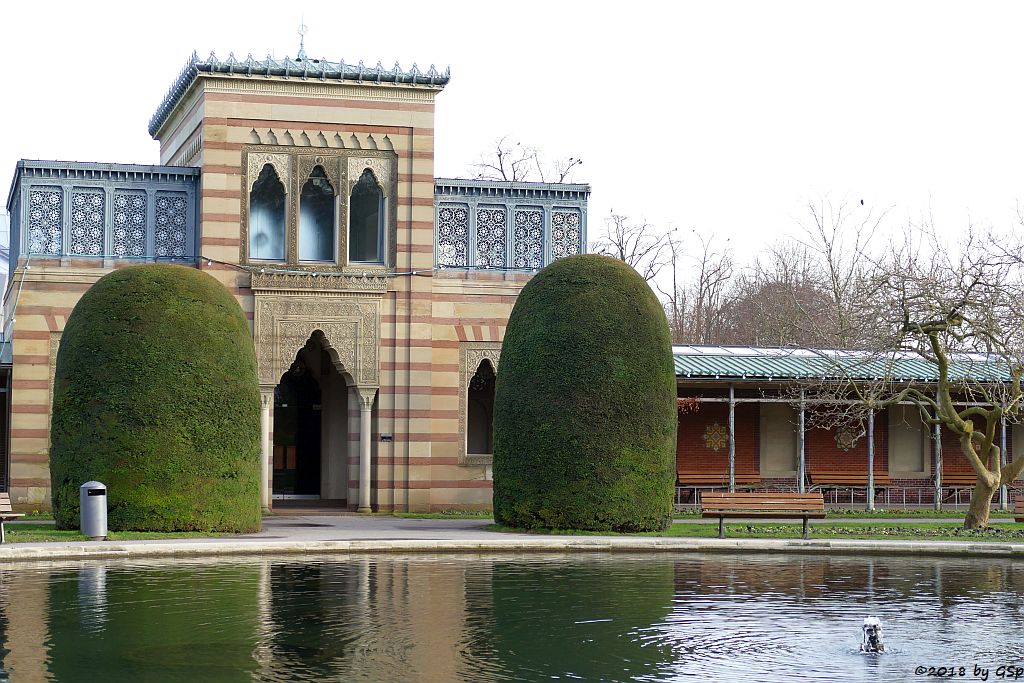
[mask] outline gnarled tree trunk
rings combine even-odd
[[[998,482],[989,481],[990,478],[994,480],[995,476],[986,477],[979,475],[973,490],[969,506],[964,523],[964,529],[978,529],[987,527],[990,515],[992,499],[998,487]]]
[[[1001,467],[1000,448],[994,444],[996,419],[988,416],[989,425],[984,437],[980,440],[979,449],[971,437],[979,434],[973,430],[972,420],[964,420],[962,424],[963,431],[960,436],[961,450],[976,472],[976,481],[964,523],[965,530],[987,528],[990,515],[992,498],[1000,484],[1003,473]]]

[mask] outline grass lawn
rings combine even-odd
[[[1024,524],[1003,524],[978,531],[967,531],[958,523],[947,523],[929,522],[896,524],[870,521],[851,523],[831,523],[827,525],[812,524],[810,537],[822,539],[892,539],[917,540],[1024,541]],[[726,537],[743,538],[802,538],[802,525],[798,523],[731,523],[726,521]],[[718,537],[718,524],[709,525],[678,523],[673,525],[663,534],[645,534],[690,537]]]
[[[966,513],[966,507],[956,510],[948,507],[938,512],[932,508],[879,509],[869,512],[862,509],[831,509],[827,511],[828,518],[851,519],[881,519],[921,517],[926,518],[962,518]],[[700,512],[688,510],[674,513],[674,519],[693,519],[700,518]],[[1012,518],[1014,515],[1012,511],[993,510],[990,515],[993,518]]]
[[[6,539],[8,543],[83,541],[89,540],[76,530],[56,530],[52,524],[5,524]],[[204,538],[234,535],[223,533],[191,532],[128,532],[111,532],[108,538],[112,541],[173,539],[182,538]]]
[[[53,516],[51,512],[45,511],[33,511],[25,514],[22,519],[26,521],[47,520],[53,520]]]
[[[1003,524],[980,531],[965,531],[959,523],[940,523],[932,522],[892,524],[869,522],[850,522],[837,524],[817,525],[812,523],[810,537],[814,539],[838,539],[937,540],[1024,542],[1024,523]],[[747,523],[726,521],[726,538],[762,538],[798,539],[802,537],[802,527],[800,523]],[[677,522],[664,532],[650,532],[634,534],[640,536],[715,538],[718,534],[718,524],[681,523]],[[597,532],[566,530],[540,530],[529,533],[561,535],[633,535]],[[498,525],[489,525],[487,529],[495,531],[516,532],[522,531]]]
[[[945,519],[963,517],[968,510],[944,510],[937,512],[931,509],[911,508],[906,510],[876,510],[869,512],[862,510],[828,510],[828,519],[892,519],[908,517],[935,518]],[[404,512],[384,513],[408,519],[494,519],[494,513],[487,510],[476,511],[462,510],[445,510],[440,512]],[[700,512],[686,510],[672,514],[674,519],[700,519]],[[1013,511],[992,510],[992,517],[1002,519],[1013,518]]]
[[[946,509],[939,511],[930,508],[924,509],[914,508],[912,509],[891,509],[868,512],[863,510],[828,510],[828,519],[852,520],[857,519],[884,519],[916,517],[925,518],[963,518],[967,509],[956,510]],[[396,512],[383,514],[401,518],[420,519],[493,519],[492,511],[473,511],[450,510],[441,512],[419,513]],[[673,518],[677,520],[700,519],[699,511],[674,512]],[[1013,512],[992,510],[991,518],[1013,518]]]
[[[828,518],[855,519],[875,519],[921,517],[961,518],[965,516],[967,510],[965,506],[959,509],[954,509],[947,507],[940,511],[931,508],[889,509],[877,509],[871,512],[863,510],[827,510]],[[1014,517],[1011,505],[1011,510],[1004,511],[1000,510],[992,510],[990,514],[991,518],[1010,518]]]
[[[490,511],[473,511],[449,510],[449,511],[422,513],[399,512],[389,513],[395,517],[413,519],[492,519],[494,514]]]

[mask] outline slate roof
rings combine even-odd
[[[396,62],[393,68],[385,69],[379,60],[375,67],[367,67],[361,60],[356,64],[348,64],[343,60],[334,62],[324,59],[309,59],[304,57],[276,59],[269,55],[263,60],[255,60],[250,53],[245,60],[237,60],[232,52],[226,60],[219,60],[212,51],[207,59],[201,60],[193,53],[150,120],[148,129],[151,136],[155,135],[183,95],[201,73],[232,75],[247,77],[255,76],[326,80],[348,81],[377,84],[384,83],[419,85],[442,87],[450,81],[450,66],[442,74],[432,64],[426,72],[420,71],[416,63],[407,72]]]
[[[904,353],[882,358],[860,351],[827,350],[725,346],[684,346],[673,346],[673,351],[677,378],[703,379],[739,379],[768,381],[810,379],[826,377],[840,378],[845,375],[853,379],[864,380],[888,377],[901,382],[935,382],[938,378],[936,365],[914,354]],[[1009,381],[1008,369],[991,357],[980,354],[963,354],[955,357],[951,362],[950,380],[968,377],[975,381]]]

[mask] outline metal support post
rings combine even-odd
[[[801,388],[800,397],[800,402],[798,418],[798,433],[797,437],[798,445],[797,489],[799,493],[804,493],[806,476],[805,471],[805,413],[806,407],[804,390]]]
[[[874,511],[874,499],[875,495],[874,488],[874,461],[875,455],[874,432],[874,409],[868,411],[867,421],[868,474],[867,481],[866,511]]]
[[[729,404],[728,427],[728,456],[729,478],[729,493],[735,492],[735,398],[734,387],[731,383],[729,386]]]
[[[934,466],[935,497],[934,504],[934,509],[941,512],[942,506],[942,456],[941,433],[941,425],[936,423],[933,428]]]
[[[1000,436],[1001,440],[1000,449],[1000,477],[1007,464],[1007,457],[1006,453],[1007,445],[1007,426],[1005,418],[1001,419],[1001,432]],[[1004,511],[1008,509],[1008,487],[1004,484],[1000,486],[1000,509]]]

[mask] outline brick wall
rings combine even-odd
[[[677,470],[709,472],[728,472],[728,448],[725,444],[718,451],[708,447],[704,438],[708,427],[717,424],[724,430],[728,430],[728,405],[724,403],[703,403],[697,412],[680,415],[677,438]],[[736,472],[757,472],[759,468],[759,405],[751,403],[741,403],[736,406],[735,416]]]
[[[677,471],[724,472],[728,470],[728,450],[725,446],[717,451],[707,446],[705,435],[711,425],[717,424],[726,430],[728,423],[728,405],[723,403],[704,403],[697,412],[680,415],[677,439]],[[867,469],[867,437],[860,438],[854,447],[845,451],[837,446],[834,430],[808,429],[806,435],[805,450],[806,466],[810,472],[854,471]],[[736,408],[736,471],[759,472],[760,452],[759,405],[741,402]],[[875,417],[875,472],[888,473],[888,419],[884,412]]]
[[[944,473],[973,473],[974,469],[968,461],[960,446],[959,439],[953,432],[943,427],[941,431],[942,461],[942,469]]]
[[[805,438],[805,456],[807,469],[810,473],[867,471],[868,452],[866,435],[859,438],[854,446],[848,450],[843,450],[836,444],[836,430],[808,429]],[[874,472],[881,474],[888,474],[888,415],[883,412],[875,415],[874,425],[875,463]]]
[[[973,468],[963,453],[957,435],[944,427],[941,431],[942,437],[942,449],[943,473],[974,473]],[[1007,426],[1007,458],[1011,459],[1013,450],[1012,441],[1012,429]],[[1000,434],[997,430],[996,444],[999,445]],[[934,450],[930,456],[934,462]],[[929,439],[929,445],[931,447],[933,439]]]
[[[727,431],[728,423],[728,405],[724,403],[702,403],[698,412],[679,415],[677,442],[677,470],[718,473],[728,471],[728,449],[725,445],[717,451],[707,447],[705,434],[709,426],[717,424]],[[865,471],[867,462],[867,437],[861,437],[852,449],[844,451],[837,446],[834,430],[808,429],[806,433],[805,448],[806,469],[810,472]],[[760,460],[760,413],[758,404],[742,403],[736,406],[736,471],[741,472],[758,472]],[[973,473],[973,469],[962,452],[957,437],[947,429],[942,429],[943,471],[947,473]],[[885,411],[875,415],[875,473],[888,474],[888,416]],[[930,486],[933,480],[929,478],[893,480],[892,486]],[[930,463],[935,463],[930,429],[926,437],[927,458]],[[1007,452],[1012,453],[1012,431],[1007,429]]]

